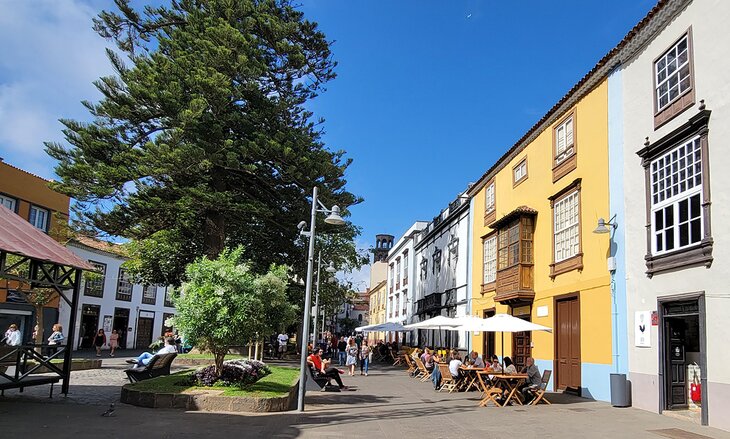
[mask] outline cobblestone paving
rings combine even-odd
[[[69,393],[65,398],[61,392],[61,383],[54,386],[54,397],[49,399],[50,386],[46,385],[26,388],[21,393],[18,389],[6,390],[4,398],[0,397],[0,402],[5,401],[34,402],[57,404],[107,405],[119,402],[121,386],[128,382],[124,370],[131,366],[124,362],[125,358],[115,357],[117,358],[103,358],[102,363],[102,368],[79,371],[72,371],[71,376]],[[174,372],[183,368],[174,368],[170,369]]]
[[[141,408],[117,403],[113,417],[100,416],[112,402],[118,401],[120,387],[124,382],[123,369],[127,366],[119,359],[104,361],[104,369],[73,372],[69,397],[47,398],[47,387],[27,389],[24,395],[9,392],[0,400],[0,438],[51,436],[58,438],[186,438],[229,437],[276,438],[405,438],[427,436],[432,439],[464,437],[493,438],[587,438],[595,439],[654,438],[730,439],[730,433],[632,408],[616,409],[608,404],[565,395],[550,394],[551,406],[478,407],[478,392],[449,394],[434,392],[431,386],[408,377],[401,369],[383,367],[372,369],[369,377],[343,377],[350,390],[339,393],[307,392],[306,412],[236,414]]]

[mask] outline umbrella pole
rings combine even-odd
[[[501,340],[502,366],[502,373],[505,373],[504,362],[504,332],[501,332]]]

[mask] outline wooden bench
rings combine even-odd
[[[135,367],[125,370],[126,375],[132,383],[140,381],[170,374],[171,365],[178,353],[168,353],[170,354],[154,355],[146,366],[142,367]]]

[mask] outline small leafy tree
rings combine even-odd
[[[187,280],[173,298],[178,313],[171,321],[186,337],[198,346],[214,354],[216,375],[220,375],[225,357],[231,346],[239,345],[273,331],[282,324],[290,324],[295,320],[296,310],[287,299],[286,291],[288,278],[286,266],[272,266],[265,275],[256,275],[242,259],[243,249],[239,247],[233,250],[226,249],[214,260],[203,257],[188,265],[186,269]]]

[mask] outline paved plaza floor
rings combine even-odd
[[[351,386],[350,390],[339,393],[307,392],[305,413],[243,414],[196,412],[139,408],[118,403],[119,390],[124,381],[124,358],[104,359],[104,368],[97,370],[73,372],[69,397],[58,395],[49,400],[47,387],[29,388],[22,395],[15,390],[6,392],[6,398],[0,398],[0,438],[33,437],[43,434],[55,438],[210,438],[225,437],[264,438],[407,438],[418,437],[441,438],[631,438],[730,438],[730,433],[632,408],[618,409],[606,403],[587,400],[567,395],[551,395],[552,406],[478,407],[479,393],[436,393],[429,382],[422,383],[407,376],[404,370],[390,367],[374,368],[368,377],[344,375],[345,384]],[[99,416],[114,402],[116,407],[113,417]]]

